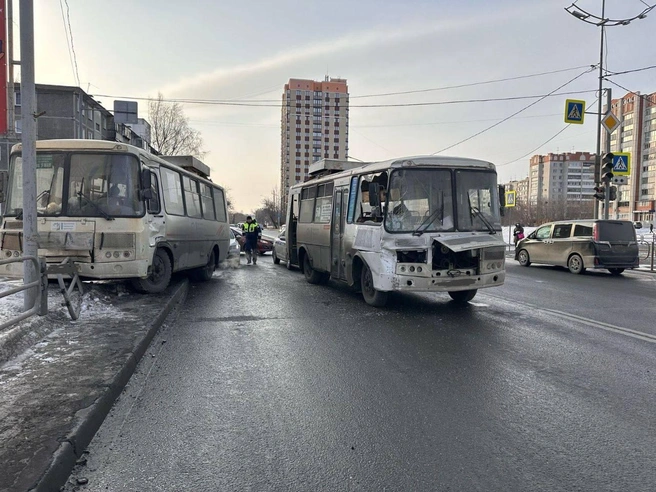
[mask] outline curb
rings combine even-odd
[[[60,444],[54,455],[50,465],[36,485],[29,492],[58,492],[68,479],[78,459],[89,444],[111,409],[115,401],[120,395],[127,384],[154,337],[175,305],[182,301],[187,295],[190,282],[186,279],[177,286],[175,291],[162,310],[152,323],[145,336],[139,343],[125,363],[121,370],[115,375],[104,394],[89,407],[79,412],[76,416],[79,420],[78,424]]]

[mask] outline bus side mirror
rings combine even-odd
[[[8,182],[8,171],[0,171],[0,203],[5,203],[6,199],[6,194]]]
[[[150,169],[143,169],[141,172],[141,185],[142,187],[141,192],[141,196],[143,200],[150,200],[153,198],[152,185],[151,173]]]
[[[500,206],[500,215],[503,216],[505,215],[506,202],[505,197],[505,187],[502,185],[498,185],[498,190]]]
[[[369,183],[369,204],[373,207],[378,207],[380,204],[380,199],[379,195],[381,187],[379,183]]]

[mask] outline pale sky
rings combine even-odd
[[[351,96],[349,155],[367,161],[437,152],[480,131],[538,99],[495,102],[397,107],[355,107],[367,104],[398,104],[541,95],[549,93],[585,71],[584,67],[543,76],[477,86],[393,96],[357,97],[374,94],[430,89],[593,65],[599,61],[599,28],[577,20],[563,9],[572,3],[567,0],[338,0],[330,2],[191,0],[67,0],[81,87],[111,110],[114,98],[147,97],[163,93],[166,98],[229,100],[267,100],[275,107],[289,78],[323,79],[326,74],[347,79]],[[193,127],[201,131],[213,180],[229,188],[237,210],[253,211],[280,181],[280,108],[187,104],[183,105]],[[507,164],[531,151],[562,129],[565,98],[585,99],[592,108],[598,83],[596,70],[581,77],[559,91],[590,91],[579,94],[549,97],[510,120],[441,154],[485,159],[497,163],[500,182],[527,176],[529,157]],[[36,83],[76,85],[61,8],[66,12],[65,0],[35,0]],[[643,20],[609,30],[606,68],[615,72],[656,65],[656,10]],[[534,153],[595,151],[595,115],[587,115],[585,125],[573,125]],[[656,69],[618,76],[613,80],[630,89],[647,93],[656,91]],[[631,17],[646,7],[640,0],[606,0],[608,17]],[[600,0],[579,0],[576,4],[599,15]],[[146,101],[139,101],[140,117],[148,118]],[[614,98],[624,95],[624,90],[612,85]]]

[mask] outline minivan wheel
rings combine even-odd
[[[280,259],[278,258],[276,254],[275,249],[272,252],[273,262],[274,264],[278,264],[280,263]]]
[[[528,252],[524,249],[523,249],[519,251],[518,256],[518,261],[521,266],[523,266],[527,267],[531,265],[530,258]]]
[[[568,261],[568,268],[571,273],[576,274],[581,274],[585,272],[584,264],[582,258],[577,254],[573,254]]]
[[[618,276],[622,274],[623,273],[625,269],[623,268],[609,268],[609,272],[614,276]]]

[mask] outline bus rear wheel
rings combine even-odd
[[[465,303],[471,301],[475,296],[477,292],[477,289],[470,289],[472,290],[456,291],[449,291],[448,293],[453,300],[458,303]]]
[[[195,269],[190,273],[190,277],[192,281],[199,282],[203,282],[208,281],[212,278],[214,271],[216,267],[215,258],[215,254],[213,250],[210,254],[208,262],[206,266]]]
[[[168,255],[162,248],[156,250],[154,255],[150,273],[148,277],[144,279],[137,278],[131,280],[132,285],[139,293],[150,293],[150,294],[163,292],[169,285],[172,273],[172,268],[171,261]]]
[[[311,265],[310,259],[308,254],[306,253],[303,259],[303,272],[307,281],[312,284],[318,284],[322,283],[324,277],[321,272],[314,270]]]
[[[378,291],[374,288],[373,277],[370,269],[366,264],[363,265],[361,273],[360,286],[364,300],[368,304],[375,307],[383,307],[387,302],[389,296],[387,292]]]

